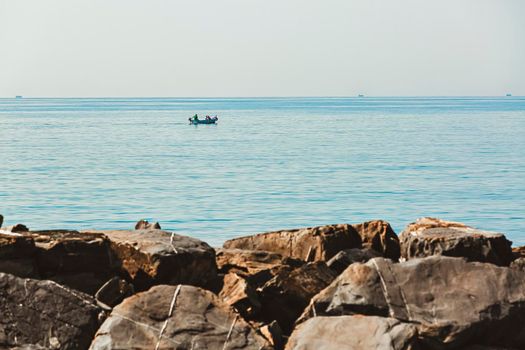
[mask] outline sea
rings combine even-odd
[[[0,214],[5,216],[4,225],[24,223],[31,229],[132,229],[137,220],[159,221],[162,228],[201,239],[213,246],[220,246],[226,239],[268,231],[341,223],[356,223],[376,219],[387,220],[399,234],[407,224],[424,215],[457,221],[482,229],[505,233],[514,245],[525,245],[525,97],[382,97],[264,98],[27,98],[0,98]],[[196,114],[218,116],[218,125],[189,125],[188,118]]]

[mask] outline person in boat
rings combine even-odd
[[[209,115],[207,115],[206,118],[206,120],[210,121],[209,120],[211,119]]]
[[[198,116],[196,113],[193,117],[193,120],[197,121],[198,120]]]

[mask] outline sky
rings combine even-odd
[[[369,96],[478,96],[525,95],[525,1],[517,0],[266,0],[0,0],[0,98],[21,95],[35,97],[106,97],[347,96],[362,94]]]

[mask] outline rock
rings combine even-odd
[[[28,232],[30,230],[24,225],[19,223],[12,226],[8,227],[8,231],[10,231],[16,233],[24,232]]]
[[[525,348],[525,272],[480,262],[468,262],[464,259],[439,256],[433,256],[422,259],[415,259],[400,263],[394,263],[390,260],[376,257],[365,264],[357,263],[350,265],[332,284],[315,296],[299,320],[301,322],[313,316],[336,316],[352,314],[387,316],[415,324],[421,337],[426,345],[425,349],[438,349],[453,348],[474,344],[505,346]]]
[[[136,223],[135,228],[136,230],[153,229],[159,229],[160,231],[161,227],[160,224],[158,222],[150,223],[146,220],[142,219]]]
[[[0,214],[0,229],[2,227],[4,219],[3,215]]]
[[[503,234],[478,230],[460,223],[441,220],[433,218],[422,218],[411,224],[401,233],[399,237],[401,242],[401,256],[406,259],[436,255],[441,255],[457,257],[464,257],[471,261],[487,262],[502,266],[508,266],[513,259],[511,247],[511,242],[507,240]]]
[[[39,271],[40,278],[51,279],[59,283],[92,295],[109,279],[118,273],[118,264],[110,249],[110,241],[101,233],[81,233],[77,231],[65,230],[47,230],[45,231],[32,231],[31,234],[37,249],[35,260]]]
[[[395,319],[373,316],[353,315],[355,316],[323,317],[317,317],[310,319],[294,330],[286,346],[286,350],[329,350],[333,349],[344,350],[370,349],[387,350],[413,350],[420,349],[417,334],[417,329],[413,325],[401,322]]]
[[[331,269],[338,274],[342,273],[348,266],[354,263],[359,262],[366,262],[371,259],[382,255],[375,250],[370,248],[360,249],[354,248],[341,251],[338,253],[327,262],[327,266]]]
[[[328,268],[324,262],[312,262],[304,265],[298,268],[289,267],[281,270],[270,280],[263,285],[258,291],[262,306],[258,319],[267,322],[277,321],[284,334],[290,334],[293,328],[294,323],[308,304],[311,298],[331,283],[337,275]]]
[[[358,224],[352,225],[360,235],[362,242],[362,246],[365,248],[370,248],[382,254],[382,256],[393,260],[394,261],[398,261],[400,257],[400,245],[398,237],[388,222],[381,220],[374,220]]]
[[[0,233],[0,272],[13,274],[20,277],[36,277],[38,274],[34,262],[33,257],[36,251],[36,248],[33,240],[30,236],[18,234],[14,235],[7,233]]]
[[[216,249],[216,259],[219,272],[224,273],[229,273],[231,272],[243,277],[251,283],[256,288],[261,286],[276,275],[278,271],[286,266],[297,267],[303,266],[304,262],[300,260],[291,258],[284,258],[281,254],[264,251],[235,249]]]
[[[253,319],[256,314],[260,311],[261,305],[257,294],[255,288],[250,285],[244,278],[235,273],[229,273],[224,276],[223,283],[223,287],[218,296],[229,305],[233,307],[246,319]]]
[[[511,268],[517,269],[523,271],[525,271],[525,257],[521,257],[519,258],[514,260],[510,265]]]
[[[106,282],[95,294],[95,298],[98,303],[102,303],[109,307],[113,307],[119,304],[125,298],[130,296],[134,294],[134,287],[126,281],[118,277],[114,277]]]
[[[205,286],[217,278],[217,270],[214,250],[207,244],[197,239],[161,230],[134,230],[132,231],[94,231],[106,235],[110,241],[111,250],[120,263],[123,271],[138,291],[146,290],[151,286],[157,284],[185,284]]]
[[[525,257],[525,246],[521,246],[519,247],[513,247],[512,250],[513,255],[515,259],[517,259],[521,257]]]
[[[139,293],[125,300],[113,309],[111,314],[102,325],[98,331],[89,349],[95,350],[108,349],[196,349],[271,349],[270,344],[226,304],[211,292],[192,286],[178,286],[158,285],[145,292]]]
[[[0,347],[26,349],[87,349],[99,325],[99,319],[102,310],[95,305],[93,298],[80,292],[75,292],[54,282],[19,278],[9,274],[0,273]]]
[[[234,248],[250,250],[264,250],[278,253],[286,257],[291,257],[307,261],[327,261],[341,250],[361,247],[361,239],[358,233],[351,225],[344,224],[279,231],[265,233],[233,239],[225,242],[223,247],[231,249]]]
[[[279,350],[283,348],[284,342],[282,331],[279,326],[279,325],[275,320],[269,324],[263,326],[259,328],[260,333],[268,340],[275,350]]]

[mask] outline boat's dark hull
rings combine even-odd
[[[216,123],[218,120],[218,118],[211,118],[213,119],[198,120],[190,119],[190,124],[196,125],[199,124],[216,124]]]

